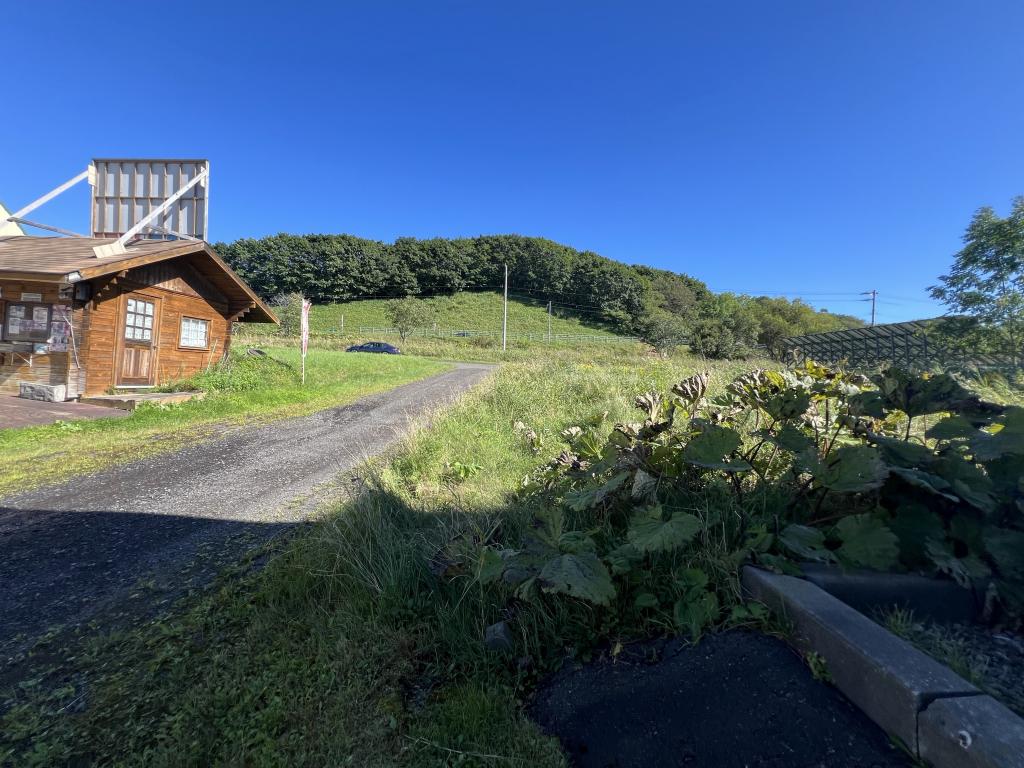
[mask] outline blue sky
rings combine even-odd
[[[543,236],[622,260],[690,273],[718,290],[804,296],[817,306],[865,316],[857,292],[877,288],[880,322],[932,316],[925,289],[948,267],[971,215],[982,204],[1006,212],[1012,196],[1024,194],[1024,3],[867,0],[738,3],[536,2],[190,3],[55,2],[6,4],[0,66],[6,80],[0,108],[0,200],[16,208],[81,170],[92,156],[199,156],[211,159],[211,239],[223,240],[281,232],[345,232],[380,239],[512,232]],[[41,220],[81,230],[88,227],[86,186],[34,213]]]

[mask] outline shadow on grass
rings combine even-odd
[[[291,527],[285,524],[261,523],[176,515],[92,510],[57,511],[0,507],[0,642],[0,648],[20,636],[29,639],[55,627],[85,620],[119,602],[120,608],[141,616],[210,580],[220,568],[241,558],[244,553]]]

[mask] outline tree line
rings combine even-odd
[[[448,294],[465,290],[500,290],[507,264],[511,292],[545,302],[551,301],[560,311],[577,314],[625,333],[641,336],[660,349],[668,349],[685,341],[710,357],[742,357],[753,345],[761,344],[774,351],[785,336],[863,325],[857,318],[819,311],[798,300],[712,293],[703,282],[685,274],[619,262],[590,251],[581,251],[543,238],[514,235],[494,235],[469,238],[399,239],[390,244],[343,234],[279,235],[215,244],[216,251],[265,299],[300,292],[315,303],[335,303],[364,298],[394,298]]]

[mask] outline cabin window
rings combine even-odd
[[[185,347],[205,349],[208,345],[209,321],[195,318],[183,317],[181,322],[180,341],[180,346]]]
[[[125,328],[125,340],[135,341],[152,342],[155,302],[129,298],[127,302],[127,310]]]
[[[51,306],[47,304],[41,304],[21,302],[8,302],[4,314],[3,339],[15,341],[46,342],[50,335]]]

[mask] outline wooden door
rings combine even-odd
[[[156,356],[159,326],[159,314],[160,302],[156,298],[135,294],[128,294],[123,297],[121,331],[121,350],[116,381],[116,386],[151,386],[155,384]]]

